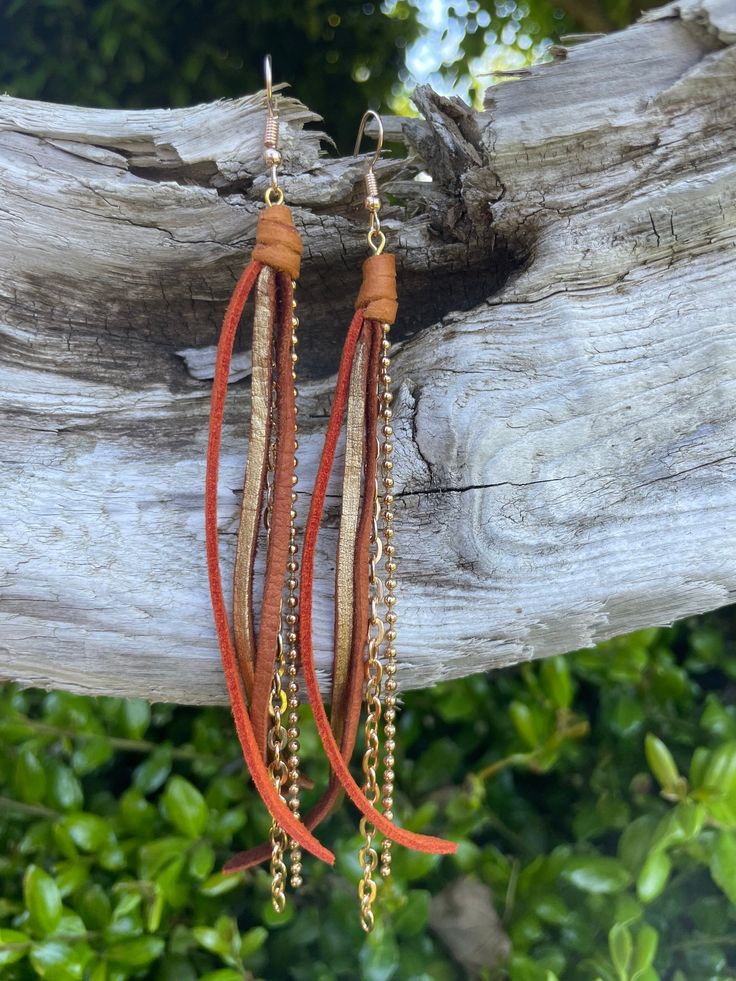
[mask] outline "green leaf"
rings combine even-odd
[[[230,941],[214,928],[205,926],[195,926],[192,930],[192,934],[200,945],[205,949],[222,957],[229,956],[230,950]]]
[[[540,672],[541,682],[545,690],[556,707],[562,709],[568,709],[571,705],[573,693],[570,671],[564,655],[545,658],[541,663]]]
[[[736,788],[736,742],[730,741],[722,744],[712,751],[710,758],[703,774],[702,785],[716,791],[724,797]]]
[[[179,836],[161,837],[140,847],[139,854],[138,868],[139,876],[143,879],[152,879],[172,861],[182,857],[190,845],[189,839]]]
[[[80,812],[66,816],[60,824],[69,834],[76,847],[86,852],[91,853],[99,851],[112,837],[112,831],[105,819],[90,813]]]
[[[156,809],[137,788],[131,787],[124,792],[120,799],[120,807],[119,811],[121,820],[126,830],[140,837],[153,836],[153,831],[158,819],[158,813]]]
[[[31,944],[29,935],[10,929],[0,929],[0,967],[12,964],[22,959],[29,952]]]
[[[82,807],[84,799],[82,787],[74,772],[67,766],[55,760],[49,763],[47,767],[48,773],[48,789],[47,794],[49,803],[57,810],[66,812],[78,810]]]
[[[607,894],[616,892],[626,887],[630,880],[629,873],[621,862],[613,858],[601,856],[577,857],[571,859],[566,863],[562,873],[565,878],[579,889],[593,894]]]
[[[651,902],[660,895],[666,884],[672,867],[671,861],[666,853],[660,850],[654,850],[646,859],[637,879],[637,895],[641,901],[647,903]]]
[[[200,976],[198,981],[242,981],[243,977],[242,973],[231,968],[223,968]]]
[[[166,781],[171,771],[172,763],[171,749],[166,746],[161,746],[152,752],[150,756],[146,759],[135,769],[133,777],[133,785],[145,795],[151,794],[160,788]]]
[[[424,930],[427,924],[429,916],[431,894],[425,890],[410,890],[406,893],[404,907],[392,915],[393,928],[397,936],[403,938],[416,936]]]
[[[612,961],[621,981],[627,981],[629,968],[633,952],[633,942],[630,930],[626,925],[617,923],[611,929],[608,937],[609,949]]]
[[[645,751],[648,764],[652,772],[663,790],[671,790],[676,787],[680,776],[674,760],[669,750],[662,740],[648,732],[645,741]]]
[[[34,945],[30,955],[30,961],[37,975],[49,981],[79,981],[83,976],[85,966],[91,955],[91,949],[85,944],[78,943],[73,945],[58,941],[49,940],[45,942]]]
[[[110,921],[112,913],[110,899],[107,891],[99,883],[92,883],[85,889],[76,906],[86,926],[91,930],[103,930]]]
[[[21,749],[17,757],[14,784],[15,790],[21,801],[31,804],[40,803],[44,798],[47,784],[45,771],[43,766],[34,752],[27,746]]]
[[[713,879],[727,897],[732,904],[736,905],[736,836],[733,832],[721,831],[716,836],[710,858],[710,871]]]
[[[110,961],[130,967],[145,967],[160,957],[165,947],[164,941],[160,937],[146,936],[110,944],[106,952]]]
[[[42,935],[46,935],[54,932],[59,924],[62,913],[62,904],[60,892],[54,879],[38,866],[30,865],[26,871],[23,882],[23,886],[25,903],[30,915],[30,921],[34,931]]]
[[[56,875],[55,877],[62,897],[65,898],[75,892],[82,885],[86,882],[89,874],[89,870],[85,862],[77,857],[73,860],[59,863],[55,868]]]
[[[105,960],[96,958],[88,964],[88,981],[108,981],[107,965]]]
[[[640,698],[633,694],[624,692],[614,697],[609,710],[610,727],[616,735],[625,737],[633,735],[644,723],[644,709]]]
[[[378,924],[368,942],[362,944],[358,956],[358,962],[361,968],[359,976],[364,981],[386,981],[395,976],[399,960],[399,951],[393,932],[389,929]]]
[[[706,747],[701,746],[695,749],[692,756],[689,771],[689,780],[692,787],[697,788],[701,787],[705,773],[710,757],[710,750]]]
[[[656,955],[659,939],[659,934],[657,930],[647,923],[643,923],[637,934],[633,953],[631,981],[640,981],[642,975],[652,964]]]
[[[649,854],[652,840],[658,826],[656,815],[647,814],[639,817],[630,822],[620,836],[618,846],[618,856],[631,873],[637,873],[641,868]]]
[[[200,841],[192,848],[189,858],[188,869],[193,878],[201,881],[207,878],[211,873],[216,860],[215,852],[211,845],[205,841]]]
[[[241,936],[240,945],[240,956],[245,961],[254,956],[263,946],[268,938],[268,932],[263,926],[254,927],[247,931]]]
[[[201,793],[190,782],[179,776],[173,775],[168,781],[162,796],[161,806],[164,817],[168,820],[182,833],[192,838],[197,838],[202,835],[207,825],[209,811],[206,803]]]
[[[120,712],[122,726],[125,733],[129,738],[140,739],[146,732],[150,723],[151,715],[151,708],[148,702],[138,697],[122,700]]]
[[[166,901],[175,908],[179,908],[185,905],[191,889],[190,885],[185,879],[183,873],[186,859],[186,855],[179,855],[168,863],[161,869],[156,877],[156,883]]]
[[[163,891],[158,883],[154,883],[151,894],[146,897],[145,910],[145,920],[146,930],[150,933],[154,933],[159,929],[164,908],[165,902]]]
[[[548,923],[556,925],[560,925],[564,923],[569,915],[569,911],[567,905],[561,897],[555,894],[550,893],[542,896],[537,900],[533,907],[534,911],[539,918]]]
[[[90,737],[86,737],[78,743],[73,753],[71,761],[72,767],[78,776],[84,776],[102,767],[109,761],[113,754],[113,747],[109,738],[102,735],[98,735]]]
[[[691,801],[681,801],[675,808],[673,812],[673,821],[681,831],[685,841],[696,838],[702,829],[707,815],[707,810],[704,805],[695,803]]]
[[[529,707],[524,703],[517,701],[512,701],[508,709],[511,720],[518,734],[529,749],[533,749],[537,747],[540,740],[533,715]]]
[[[202,895],[210,897],[221,896],[239,887],[243,882],[243,873],[233,873],[229,874],[221,873],[216,873],[211,876],[200,886],[199,890]]]

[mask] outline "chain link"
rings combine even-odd
[[[286,777],[286,767],[280,754],[286,743],[286,734],[282,722],[282,714],[286,707],[286,698],[281,685],[285,666],[282,632],[278,633],[277,640],[277,652],[270,696],[269,709],[272,721],[267,737],[267,746],[269,753],[269,774],[279,796],[283,798],[282,785]],[[284,861],[284,853],[288,843],[286,834],[274,819],[269,830],[269,840],[271,847],[271,861],[270,865],[272,904],[276,913],[283,913],[286,904],[285,887],[287,871]],[[276,403],[276,364],[272,363],[272,387],[270,403],[271,433],[268,456],[267,493],[264,521],[268,539],[270,538],[273,497],[273,476],[275,467],[276,433],[275,407]]]
[[[296,817],[300,817],[299,702],[298,663],[298,553],[296,519],[298,459],[295,455],[291,497],[289,556],[287,565],[285,614],[283,602],[278,615],[282,625],[277,638],[277,655],[271,692],[270,711],[273,720],[267,741],[270,754],[269,772],[277,791]],[[290,882],[294,889],[302,885],[302,852],[297,842],[289,838],[277,822],[273,821],[270,829],[272,890],[272,903],[276,912],[283,912],[286,903],[285,886],[287,871],[283,857],[289,848]],[[296,387],[297,337],[298,318],[295,313],[297,304],[292,295],[297,283],[292,282],[291,356],[295,406],[298,396]],[[272,476],[275,463],[275,441],[271,441],[269,449],[269,479],[265,517],[265,524],[269,535],[273,495]],[[275,389],[272,393],[272,432],[276,431],[273,406],[277,403]],[[298,448],[298,428],[295,422],[293,445],[295,454]],[[288,784],[288,799],[283,796],[283,787]],[[287,728],[283,724],[283,714],[287,714]],[[286,762],[283,757],[284,750],[288,750]],[[288,679],[284,692],[284,674]],[[284,636],[287,650],[284,654]]]
[[[288,776],[287,767],[281,755],[287,743],[287,734],[282,722],[282,714],[286,706],[286,698],[282,685],[285,663],[283,644],[283,637],[280,632],[277,638],[277,655],[269,708],[273,721],[267,736],[267,745],[270,752],[269,774],[279,795],[283,800],[282,787]],[[273,908],[278,914],[285,910],[286,899],[284,890],[287,870],[283,860],[284,853],[287,846],[287,836],[275,819],[271,825],[269,836],[272,852],[270,871],[272,878],[271,890]]]
[[[383,487],[381,504],[383,549],[385,557],[384,568],[385,645],[383,655],[386,678],[384,685],[384,743],[382,805],[386,818],[393,820],[393,809],[395,753],[396,677],[397,670],[395,593],[397,564],[395,552],[393,523],[394,517],[393,472],[393,461],[392,396],[391,392],[389,324],[384,324],[379,375],[379,409],[382,422],[380,449],[381,480]],[[385,879],[391,875],[392,855],[392,842],[388,837],[382,841],[380,874]]]
[[[287,719],[288,757],[287,761],[288,783],[287,803],[296,818],[300,818],[300,768],[299,694],[298,671],[299,666],[298,639],[298,611],[299,569],[296,521],[298,516],[296,508],[298,496],[296,491],[298,458],[294,455],[294,482],[290,515],[290,529],[289,560],[287,566],[287,608],[286,619],[287,661],[287,698],[288,714]],[[302,885],[302,853],[297,841],[289,839],[291,887],[297,889]],[[291,343],[292,381],[296,384],[296,367],[298,360],[296,349],[298,343],[297,330],[300,321],[296,313],[297,301],[292,298],[292,330]],[[294,435],[294,454],[298,449],[298,425],[295,420]],[[298,414],[298,390],[294,387],[295,410]],[[292,281],[292,291],[297,286]]]
[[[381,716],[381,691],[383,670],[379,655],[384,636],[384,623],[377,609],[384,598],[383,584],[377,570],[382,554],[382,546],[378,524],[381,509],[377,480],[373,489],[374,502],[369,563],[369,629],[366,668],[366,683],[365,700],[367,712],[364,729],[366,746],[362,762],[365,795],[374,806],[379,803],[380,794],[377,776],[379,761],[379,727]],[[373,875],[378,865],[378,855],[374,846],[375,826],[364,816],[360,823],[360,831],[364,841],[359,853],[362,875],[358,885],[361,926],[367,934],[374,928],[375,919],[372,907],[376,897],[376,884]]]

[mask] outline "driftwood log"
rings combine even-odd
[[[388,120],[391,138],[408,146],[407,159],[384,159],[379,176],[392,195],[384,225],[400,265],[401,324],[395,361],[402,685],[411,687],[594,644],[604,638],[726,605],[736,586],[736,14],[732,0],[681,0],[622,32],[557,54],[558,61],[490,89],[482,113],[421,88],[414,98],[422,118]],[[0,98],[0,444],[2,451],[0,530],[0,674],[27,684],[200,703],[225,700],[207,588],[203,536],[204,463],[213,347],[226,300],[248,254],[265,184],[260,149],[265,100],[259,95],[176,111],[97,111]],[[302,516],[321,443],[334,371],[366,247],[362,179],[366,159],[325,157],[314,115],[292,98],[282,97],[285,191],[307,244],[300,295]],[[231,390],[221,482],[220,510],[225,562],[230,562],[246,445],[247,336]],[[317,627],[321,669],[327,679],[335,521],[340,502],[335,494],[319,556]]]

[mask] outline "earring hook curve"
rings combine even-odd
[[[371,118],[376,122],[378,127],[377,146],[373,156],[369,164],[369,170],[373,170],[380,158],[382,152],[384,139],[384,131],[382,121],[380,116],[376,111],[369,109],[362,116],[354,148],[353,155],[358,155],[362,139],[368,122]]]
[[[272,60],[270,54],[266,54],[264,58],[264,74],[268,115],[270,118],[274,117],[272,73]]]

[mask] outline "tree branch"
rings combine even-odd
[[[393,197],[383,225],[400,265],[400,342],[395,361],[401,684],[410,687],[589,645],[610,636],[718,607],[734,595],[736,559],[728,544],[736,532],[736,327],[731,306],[734,290],[736,29],[718,0],[682,0],[625,31],[574,49],[563,62],[534,69],[530,77],[491,88],[482,114],[423,88],[415,96],[423,119],[388,121],[410,148],[408,160],[385,160],[378,178]],[[211,356],[227,296],[248,254],[266,180],[260,159],[262,94],[174,112],[108,112],[0,99],[0,346],[2,497],[0,548],[0,672],[28,684],[192,702],[223,702],[225,694],[212,625],[204,557],[203,489]],[[320,134],[302,128],[315,117],[291,98],[283,103],[284,187],[307,245],[299,298],[302,317],[302,521],[328,412],[334,371],[365,253],[361,160],[320,157]],[[221,472],[220,519],[227,579],[246,449],[247,351],[231,388]],[[328,678],[338,492],[336,480],[318,557],[316,639],[322,678]]]

